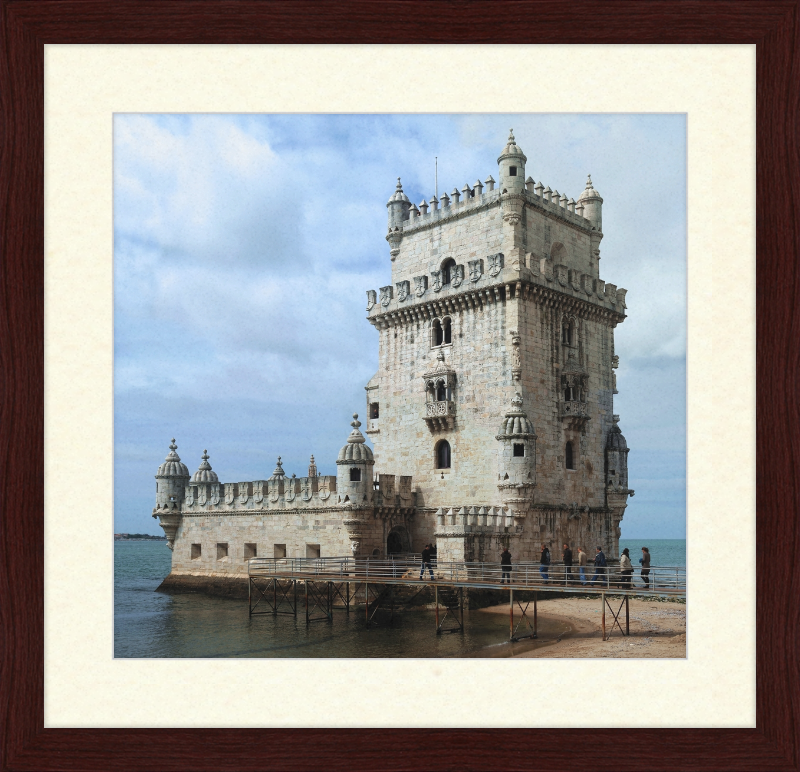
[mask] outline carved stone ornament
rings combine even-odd
[[[264,497],[263,492],[263,481],[253,482],[253,499],[254,503],[259,504],[262,502]]]
[[[518,331],[512,330],[510,332],[512,343],[512,378],[515,380],[521,380],[521,358],[520,351],[521,337]]]
[[[428,285],[428,280],[427,276],[419,276],[415,277],[414,276],[415,288],[414,292],[417,297],[422,297],[425,293],[427,289]]]
[[[565,287],[568,282],[568,268],[564,265],[556,265],[555,268],[556,277],[560,285]]]
[[[474,283],[478,281],[481,277],[483,273],[483,261],[480,259],[476,259],[478,260],[469,261],[469,271],[470,281]]]
[[[494,277],[498,275],[504,266],[504,256],[501,252],[496,254],[488,256],[489,264],[488,274]]]
[[[439,292],[442,288],[441,275],[441,270],[435,270],[430,272],[432,277],[433,277],[432,288],[435,292]]]
[[[611,358],[611,367],[616,370],[619,366],[619,356],[614,354]]]
[[[301,496],[302,500],[306,502],[310,501],[313,495],[313,480],[310,478],[303,478],[301,481]]]
[[[239,483],[239,492],[238,501],[241,505],[245,505],[249,499],[250,496],[248,488],[248,483]]]
[[[410,293],[410,284],[407,280],[405,281],[397,282],[396,286],[397,288],[397,297],[399,302],[405,301],[409,297]]]
[[[294,477],[287,481],[285,492],[285,500],[288,502],[293,502],[296,498],[295,479]]]
[[[233,484],[230,483],[225,485],[225,500],[226,504],[231,505],[234,501],[234,497]]]
[[[459,264],[455,266],[452,270],[451,279],[451,285],[455,288],[459,287],[463,283],[464,279],[464,266]]]
[[[516,226],[520,222],[521,218],[520,214],[515,212],[507,212],[503,217],[503,221],[507,223],[512,226]]]
[[[391,286],[380,287],[380,301],[382,306],[385,307],[389,305],[393,296],[393,287]]]
[[[328,477],[319,478],[318,487],[318,494],[319,498],[323,501],[327,500],[331,496],[330,485],[330,481]]]
[[[366,311],[369,312],[376,305],[377,299],[377,294],[375,290],[368,290],[366,294],[367,294],[367,304]]]
[[[211,504],[215,506],[219,505],[220,501],[220,493],[219,484],[213,484],[211,492]]]
[[[199,504],[204,507],[207,501],[206,486],[204,485],[198,488],[198,495],[197,499]]]
[[[354,557],[358,554],[360,543],[357,541],[352,541],[350,547],[352,553]]]

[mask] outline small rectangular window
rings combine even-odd
[[[286,544],[274,544],[274,557],[277,559],[281,559],[286,558]]]
[[[224,559],[228,557],[228,543],[217,543],[216,547],[217,551],[216,559],[220,560]]]
[[[610,472],[611,475],[615,475],[615,470],[613,469],[611,469]]]
[[[321,556],[320,544],[306,544],[306,558],[313,559],[322,557]]]
[[[252,559],[257,557],[257,545],[254,543],[244,543],[244,560]]]
[[[350,468],[350,481],[355,482],[361,482],[361,470],[358,468]]]
[[[376,403],[371,403],[370,408],[370,418],[375,419],[379,419],[379,403],[375,402]]]
[[[510,166],[509,169],[509,176],[517,176],[517,167],[515,166]]]
[[[524,457],[525,453],[524,452],[524,444],[515,443],[513,446],[513,457]]]
[[[201,544],[191,544],[191,559],[194,560],[200,559],[201,555]]]

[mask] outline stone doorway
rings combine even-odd
[[[410,552],[410,539],[406,528],[402,526],[397,526],[391,530],[387,537],[387,554],[390,555],[400,553],[406,553]]]

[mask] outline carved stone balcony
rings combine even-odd
[[[573,400],[559,402],[559,416],[562,421],[567,421],[569,427],[576,429],[582,428],[590,418],[589,411],[589,407],[587,403]]]
[[[432,431],[451,428],[454,424],[455,414],[455,402],[451,401],[433,401],[425,403],[425,410],[424,419]]]

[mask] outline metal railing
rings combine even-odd
[[[572,590],[614,590],[660,594],[686,594],[686,568],[678,566],[651,566],[646,577],[641,575],[641,568],[633,569],[630,574],[624,574],[617,564],[605,567],[585,566],[582,575],[580,565],[567,566],[560,564],[517,563],[508,568],[494,562],[433,562],[430,571],[427,564],[423,567],[420,558],[393,556],[393,558],[361,558],[343,557],[321,558],[257,558],[248,560],[248,575],[253,576],[274,576],[304,579],[317,576],[320,581],[347,580],[394,580],[408,582],[420,581],[422,568],[422,581],[430,581],[432,571],[434,580],[459,585],[476,585],[488,587],[511,586],[515,588],[555,589],[564,587]]]

